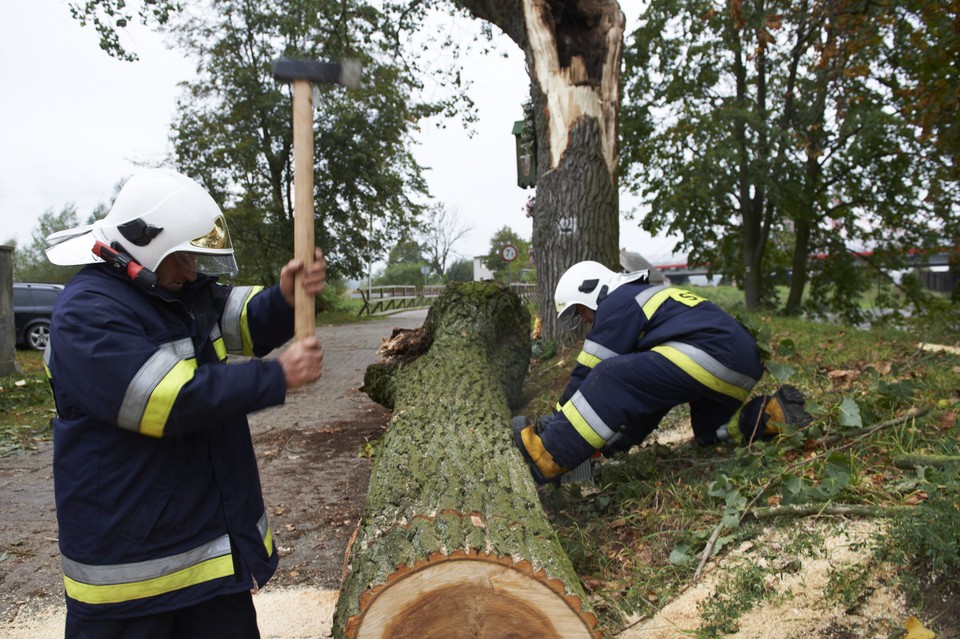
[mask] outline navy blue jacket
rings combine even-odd
[[[46,359],[59,415],[54,421],[54,480],[68,611],[84,618],[115,619],[163,612],[266,583],[276,569],[277,556],[265,512],[257,466],[246,414],[284,402],[287,387],[279,362],[257,359],[226,365],[228,351],[261,357],[288,340],[293,334],[293,311],[276,288],[222,286],[206,275],[185,285],[180,295],[146,289],[100,264],[82,269],[65,288],[55,307]]]
[[[601,361],[619,355],[649,351],[668,343],[679,342],[696,347],[732,369],[749,376],[759,377],[762,367],[755,340],[736,319],[709,301],[689,291],[669,286],[647,284],[642,282],[627,282],[617,288],[598,304],[594,322],[586,337],[570,379],[557,405],[563,405],[572,397],[594,366]],[[738,388],[735,392],[745,397],[747,391]]]

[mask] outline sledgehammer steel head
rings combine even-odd
[[[287,58],[278,58],[273,63],[272,68],[274,79],[290,82],[297,80],[306,80],[313,83],[338,84],[348,88],[354,88],[360,85],[362,70],[360,62],[356,60],[346,60],[342,63],[332,62],[324,62]]]

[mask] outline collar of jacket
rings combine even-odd
[[[198,273],[195,281],[185,283],[180,292],[176,293],[158,287],[148,288],[139,284],[115,269],[101,263],[85,267],[98,269],[102,271],[149,296],[168,302],[183,302],[185,305],[203,290],[217,282],[219,277]]]

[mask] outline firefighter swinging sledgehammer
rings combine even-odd
[[[575,367],[554,412],[528,423],[525,417],[514,418],[514,438],[537,483],[556,483],[568,470],[575,469],[598,452],[609,455],[628,450],[652,432],[672,407],[689,403],[694,438],[702,446],[728,440],[738,444],[775,437],[786,423],[801,428],[811,420],[803,409],[804,397],[794,386],[783,386],[774,393],[747,399],[763,373],[763,363],[753,336],[734,318],[701,296],[675,287],[649,284],[647,271],[618,274],[591,260],[575,264],[561,276],[554,294],[559,319],[574,328],[581,322],[591,323]]]

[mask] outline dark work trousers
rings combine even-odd
[[[248,592],[222,596],[191,606],[173,611],[131,619],[104,621],[80,620],[67,615],[65,639],[260,639],[252,593]]]
[[[648,351],[617,356],[601,361],[587,376],[578,390],[595,414],[612,431],[621,433],[622,439],[615,446],[622,451],[640,442],[656,428],[669,409],[685,403],[689,404],[694,435],[698,440],[709,439],[719,427],[727,422],[741,405],[741,400],[721,394],[707,387],[659,354]],[[581,435],[562,412],[555,412],[540,433],[544,447],[562,467],[574,468],[594,454],[597,450]],[[762,363],[749,361],[750,367],[746,372],[758,378],[762,372]]]

